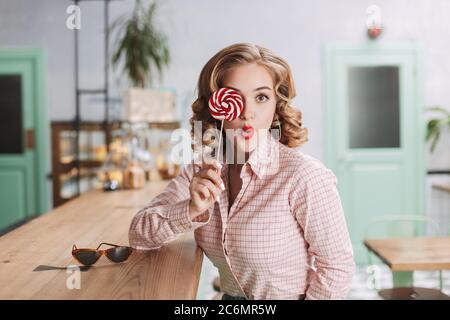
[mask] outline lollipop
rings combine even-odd
[[[211,114],[215,119],[222,120],[226,120],[231,121],[238,117],[242,111],[244,107],[244,103],[241,95],[236,91],[232,89],[226,88],[221,88],[214,92],[209,100],[209,109]]]
[[[221,138],[222,138],[223,122],[224,120],[231,121],[235,119],[240,115],[243,110],[244,106],[244,102],[242,96],[235,90],[228,88],[220,88],[211,95],[208,105],[211,116],[218,120],[222,120],[221,125],[219,140],[219,148],[220,150]],[[217,155],[217,161],[218,159],[219,152]]]

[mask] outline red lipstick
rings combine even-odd
[[[245,125],[242,129],[242,135],[246,140],[251,139],[254,133],[254,129],[253,127],[249,125]]]

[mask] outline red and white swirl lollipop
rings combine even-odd
[[[209,107],[210,113],[215,119],[231,121],[235,119],[240,115],[243,110],[244,106],[244,102],[242,96],[235,90],[228,88],[220,88],[212,94],[209,100]]]
[[[219,149],[220,151],[221,137],[222,139],[223,122],[224,120],[231,121],[237,118],[242,112],[244,108],[244,102],[242,97],[236,90],[228,88],[220,88],[211,95],[208,105],[211,116],[218,120],[222,120],[221,125],[219,140]],[[218,161],[219,152],[217,154],[217,159]]]

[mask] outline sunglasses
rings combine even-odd
[[[132,247],[123,246],[107,243],[102,243],[95,249],[81,248],[77,248],[75,244],[73,245],[72,252],[72,256],[79,262],[84,265],[89,266],[95,264],[101,256],[105,255],[111,262],[119,263],[127,260],[133,251]],[[108,249],[104,250],[98,250],[103,245],[113,246],[113,248]]]

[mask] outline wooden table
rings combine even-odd
[[[394,288],[379,291],[380,296],[386,299],[438,299],[449,300],[450,298],[439,290],[428,288],[418,288],[413,286],[413,272],[417,270],[439,270],[450,269],[450,237],[415,237],[412,238],[368,239],[364,241],[365,246],[374,253],[385,263],[389,266],[393,273],[393,278]]]
[[[0,238],[0,299],[196,299],[203,256],[201,249],[196,244],[192,232],[183,235],[173,242],[161,249],[148,251],[135,251],[127,262],[116,264],[112,263],[105,257],[101,257],[97,264],[78,273],[80,281],[80,289],[68,289],[67,282],[73,283],[75,273],[70,273],[69,265],[77,264],[70,254],[74,243],[79,247],[95,247],[102,242],[107,242],[128,245],[128,229],[132,218],[137,211],[141,207],[164,188],[167,182],[155,181],[147,184],[144,189],[136,191],[125,191],[105,192],[98,190],[89,192],[23,225]]]
[[[365,246],[374,253],[390,267],[392,271],[438,270],[450,269],[450,237],[417,237],[413,238],[400,238],[378,239],[369,239],[364,241]]]
[[[413,287],[413,272],[417,270],[439,270],[450,269],[450,237],[416,237],[412,238],[368,239],[364,241],[365,246],[374,253],[385,263],[389,266],[393,273],[393,279],[394,287]],[[434,296],[442,298],[447,297],[438,290],[434,290]],[[431,292],[434,289],[426,289],[420,288],[417,290],[427,290]]]

